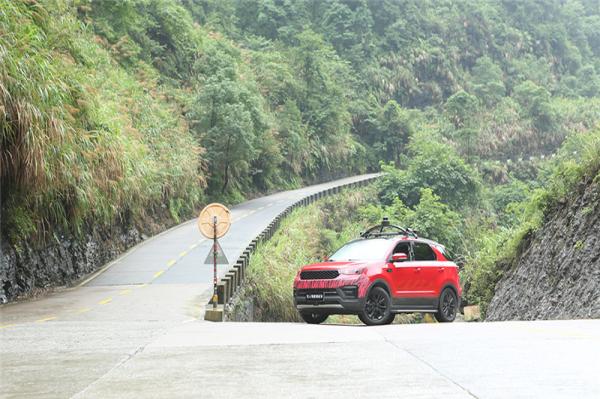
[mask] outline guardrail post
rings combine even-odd
[[[241,277],[240,274],[239,269],[235,267],[235,264],[230,271],[234,276],[234,293],[240,285],[241,281]]]
[[[228,286],[228,297],[230,300],[233,296],[235,292],[235,274],[232,272],[227,272],[225,276],[227,278],[228,278],[229,283]]]
[[[240,284],[241,286],[241,282],[245,279],[245,270],[243,262],[244,261],[238,260],[236,264],[235,266],[234,264],[234,268],[236,268],[239,270],[240,280]]]
[[[230,277],[228,276],[224,276],[221,280],[223,288],[223,292],[222,296],[219,296],[220,298],[222,297],[222,304],[225,304],[229,302],[231,296],[230,295],[230,284],[231,286]]]
[[[222,304],[226,303],[225,295],[226,289],[225,283],[222,278],[217,285],[218,304]]]
[[[233,270],[234,270],[237,276],[237,287],[239,288],[241,286],[243,278],[242,277],[242,266],[239,264],[237,264],[233,266]]]

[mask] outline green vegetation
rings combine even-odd
[[[471,303],[481,304],[484,312],[494,293],[495,286],[504,271],[512,267],[532,233],[541,227],[545,218],[558,204],[563,203],[575,192],[582,183],[587,184],[600,179],[600,128],[585,135],[574,135],[567,140],[558,152],[556,158],[541,165],[535,179],[527,185],[515,179],[495,189],[494,195],[496,200],[505,207],[496,210],[505,218],[497,218],[498,225],[483,230],[481,225],[472,237],[474,249],[468,257],[462,277],[467,287],[467,300]],[[515,196],[515,187],[519,187],[521,191]]]
[[[244,306],[244,301],[252,301],[254,305],[254,319],[264,321],[301,321],[294,307],[292,291],[294,278],[302,265],[321,260],[348,241],[356,237],[368,224],[359,217],[359,207],[375,200],[374,189],[368,188],[360,191],[346,191],[321,200],[309,206],[296,210],[282,222],[281,226],[270,240],[260,245],[252,256],[243,293],[234,306],[240,307]],[[239,308],[234,313],[241,312]]]
[[[232,203],[260,193],[351,174],[383,169],[376,200],[359,210],[362,220],[374,221],[385,214],[447,245],[465,265],[463,272],[468,302],[487,304],[495,284],[531,232],[540,226],[546,213],[580,181],[597,173],[600,111],[600,7],[596,0],[469,0],[377,0],[286,1],[282,0],[0,0],[0,159],[2,234],[13,242],[46,237],[57,230],[81,234],[89,225],[136,224],[149,217],[168,216],[175,221],[188,216],[208,199]]]
[[[140,217],[164,203],[171,205],[179,203],[177,212],[189,211],[202,195],[203,175],[198,173],[200,148],[187,131],[186,121],[176,109],[174,104],[160,99],[167,94],[151,74],[142,79],[117,66],[107,50],[96,42],[93,35],[85,30],[67,5],[57,1],[47,7],[34,3],[3,1],[0,5],[0,75],[1,143],[0,166],[2,182],[2,231],[10,233],[13,240],[24,239],[58,228],[78,232],[84,223],[110,224],[118,219],[125,221],[132,215]]]

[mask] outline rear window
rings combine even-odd
[[[436,260],[437,258],[435,253],[429,245],[425,243],[419,242],[415,242],[413,247],[414,251],[414,257],[416,261],[429,261]]]
[[[329,261],[365,260],[367,261],[376,260],[381,260],[385,259],[390,243],[387,239],[367,239],[358,241],[351,242],[338,249],[334,254],[329,257]]]

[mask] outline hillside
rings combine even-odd
[[[465,278],[470,302],[486,304],[492,298],[499,247],[511,237],[517,242],[524,222],[518,211],[547,180],[548,160],[571,137],[587,137],[600,120],[600,6],[596,0],[472,1],[373,0],[291,1],[275,0],[75,0],[0,0],[0,139],[2,295],[13,298],[39,288],[70,283],[145,237],[192,216],[206,202],[216,200],[232,204],[264,193],[382,168],[389,174],[370,215],[386,212],[449,244],[466,264]],[[435,227],[426,214],[443,214],[444,220]]]
[[[591,169],[587,169],[581,179],[572,186],[572,192],[561,198],[556,198],[546,210],[544,219],[539,228],[528,233],[519,244],[518,252],[514,258],[499,264],[504,273],[495,288],[495,293],[488,307],[486,320],[490,321],[515,319],[524,320],[549,319],[600,318],[600,171],[597,157]]]

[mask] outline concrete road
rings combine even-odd
[[[2,331],[2,386],[0,396],[6,398],[289,398],[600,398],[600,321],[515,322],[396,325],[381,327],[314,325],[286,323],[212,323],[191,319],[183,321],[148,320],[65,320],[26,325]]]
[[[192,398],[265,397],[329,398],[344,397],[412,398],[465,397],[495,398],[530,397],[600,398],[600,320],[588,321],[429,324],[376,327],[291,324],[283,323],[210,323],[202,321],[203,309],[211,293],[212,268],[202,264],[209,250],[209,243],[201,239],[192,220],[140,244],[83,285],[39,299],[0,307],[0,398],[145,398],[188,397]],[[232,208],[234,223],[230,233],[221,242],[232,263],[254,236],[264,229],[274,216],[300,197],[341,182],[334,182],[256,199]]]

